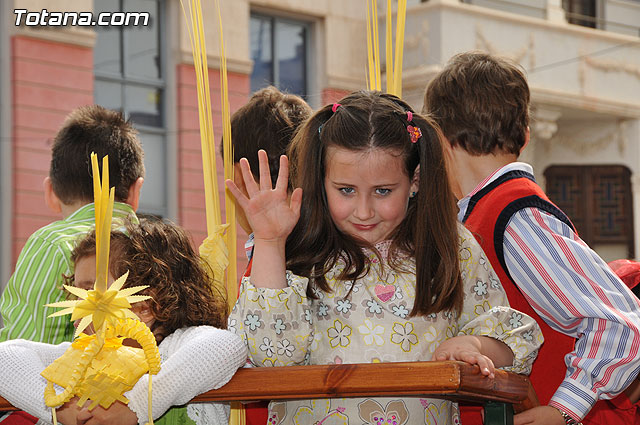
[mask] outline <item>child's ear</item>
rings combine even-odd
[[[43,182],[44,194],[45,202],[49,209],[53,212],[59,214],[62,212],[62,204],[60,200],[54,191],[50,177],[46,176]]]
[[[129,188],[128,194],[125,203],[131,206],[134,211],[137,211],[139,204],[139,200],[142,186],[144,181],[144,177],[139,177]]]
[[[420,165],[418,165],[415,170],[413,176],[411,180],[410,193],[417,193],[419,189],[420,168]]]

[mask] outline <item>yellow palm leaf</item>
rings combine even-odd
[[[74,295],[80,298],[87,298],[88,294],[88,291],[84,289],[78,287],[67,285],[63,285],[65,289]]]
[[[82,319],[77,327],[75,334],[76,337],[87,328],[92,321],[92,316],[87,316]]]
[[[63,310],[58,311],[49,315],[48,317],[50,318],[57,317],[73,313],[74,307],[70,307]],[[54,304],[49,304],[46,306],[53,307],[62,307],[64,306],[57,305],[53,305],[59,303],[52,303]]]

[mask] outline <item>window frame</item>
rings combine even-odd
[[[599,165],[552,165],[546,168],[544,172],[546,191],[549,199],[561,209],[581,211],[582,216],[580,225],[577,229],[580,238],[592,247],[599,244],[622,244],[626,245],[629,258],[635,258],[635,243],[633,205],[633,192],[631,178],[632,172],[626,165],[614,164],[603,164]],[[616,175],[624,183],[620,189],[624,197],[621,201],[625,219],[621,236],[612,236],[600,235],[597,228],[598,201],[595,197],[596,189],[594,184],[599,176]],[[570,176],[577,181],[580,194],[569,208],[560,200],[554,199],[552,187],[555,179]]]
[[[276,87],[289,93],[298,95],[307,101],[312,90],[312,72],[311,51],[313,47],[313,21],[299,17],[278,15],[259,10],[251,10],[249,19],[257,18],[270,20],[271,26],[271,39],[272,63],[271,68],[273,76],[273,80],[268,83]],[[293,93],[281,87],[279,79],[279,64],[277,59],[276,27],[277,23],[301,25],[304,29],[305,35],[304,43],[305,41],[304,58],[304,93]],[[251,54],[252,50],[251,39],[251,33],[249,35],[249,53]],[[250,75],[250,87],[253,87],[252,82],[252,75]],[[259,87],[261,88],[266,87],[266,85]],[[251,32],[251,24],[249,30]]]
[[[120,73],[107,72],[94,69],[94,82],[98,81],[108,83],[114,83],[120,85],[121,110],[125,118],[130,119],[130,108],[127,93],[127,86],[134,86],[156,90],[160,92],[160,105],[159,110],[161,127],[133,122],[134,126],[137,130],[142,140],[145,134],[163,137],[164,153],[164,168],[168,168],[170,152],[168,136],[169,136],[167,79],[168,61],[167,36],[164,30],[168,26],[167,13],[167,0],[153,0],[157,3],[158,17],[152,21],[152,25],[157,25],[158,51],[160,56],[159,69],[160,78],[154,78],[135,76],[127,76],[128,59],[128,40],[131,34],[125,31],[126,27],[118,27],[121,34],[119,50],[121,65]],[[139,211],[146,213],[163,217],[169,216],[169,207],[168,178],[167,173],[163,173],[162,177],[164,181],[162,185],[165,189],[163,195],[164,201],[155,206],[145,205],[141,197]],[[118,0],[118,11],[124,11],[124,0]],[[94,100],[98,103],[94,85]],[[144,164],[147,168],[151,164]]]
[[[602,29],[604,24],[606,25],[604,13],[604,2],[601,0],[594,0],[594,10],[593,15],[586,15],[573,11],[574,6],[578,6],[585,1],[583,0],[562,0],[561,6],[565,12],[567,23],[582,26],[587,28]]]

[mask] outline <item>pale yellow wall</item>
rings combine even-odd
[[[237,72],[250,73],[252,64],[250,60],[249,43],[250,32],[249,23],[251,10],[309,22],[312,26],[311,50],[313,55],[311,72],[317,89],[325,87],[353,90],[365,87],[366,43],[364,3],[356,1],[332,0],[222,0],[221,5],[225,43],[225,50],[229,69]],[[207,50],[210,61],[209,66],[216,69],[219,53],[219,31],[217,13],[214,1],[202,2]],[[180,57],[183,62],[191,62],[191,48],[187,29],[191,26],[181,14],[180,19]]]
[[[222,19],[225,53],[228,63],[228,69],[232,71],[250,73],[249,50],[249,3],[244,0],[224,0],[219,3]],[[214,1],[201,1],[202,15],[205,37],[205,41],[209,58],[209,67],[217,69],[220,49],[220,30],[217,7]],[[185,62],[192,62],[192,53],[189,35],[191,25],[188,1],[184,0],[185,10],[187,15],[186,19],[179,6],[180,45],[181,60]],[[179,2],[180,0],[169,0]]]
[[[349,90],[365,88],[366,51],[365,2],[348,0],[220,0],[224,31],[225,49],[229,70],[247,74],[251,72],[252,64],[250,60],[249,43],[250,32],[249,23],[251,10],[310,22],[312,27],[311,50],[313,57],[311,61],[314,90],[320,90],[326,87]],[[210,68],[217,68],[219,55],[219,26],[215,0],[201,1],[209,64]],[[15,8],[23,8],[32,11],[39,11],[45,8],[49,11],[93,11],[94,0],[11,0]],[[179,0],[166,0],[170,3],[167,9],[177,14],[178,29],[175,34],[168,34],[168,37],[175,37],[179,62],[192,63],[192,51],[188,33],[191,25],[183,15]],[[60,38],[63,32],[69,40],[59,40],[77,43],[92,43],[94,38],[87,38],[87,33],[92,33],[91,29],[76,27],[72,28],[39,29],[21,28],[17,30],[42,38]],[[188,0],[183,0],[188,13]]]

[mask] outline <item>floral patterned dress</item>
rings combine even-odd
[[[371,253],[372,268],[366,276],[352,283],[335,280],[346,265],[340,262],[325,276],[333,292],[319,292],[317,301],[306,297],[308,279],[287,272],[288,287],[281,289],[257,288],[251,284],[250,278],[243,278],[240,296],[229,318],[229,330],[238,333],[248,346],[250,361],[257,366],[424,361],[430,360],[435,349],[443,341],[454,336],[466,334],[485,335],[501,340],[511,348],[514,354],[514,364],[505,369],[519,373],[528,373],[543,338],[538,326],[531,318],[510,308],[503,288],[480,247],[471,234],[459,226],[459,251],[464,288],[464,305],[459,317],[446,311],[426,316],[409,317],[415,297],[415,261],[408,257],[402,260],[408,272],[400,274],[389,267],[381,267],[376,256]],[[459,424],[457,404],[445,400],[416,397],[395,398],[327,399],[274,402],[270,403],[268,425],[283,424],[352,425]],[[382,242],[376,246],[384,259],[389,243]]]

